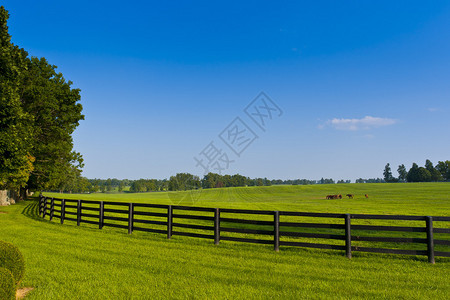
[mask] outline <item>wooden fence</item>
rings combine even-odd
[[[113,227],[127,229],[129,234],[135,231],[143,231],[164,234],[170,239],[174,235],[211,239],[217,244],[221,241],[230,241],[273,245],[275,251],[279,251],[280,246],[289,246],[328,249],[344,250],[349,259],[354,251],[427,256],[430,263],[435,263],[435,256],[450,257],[450,230],[449,226],[450,217],[431,216],[379,215],[322,213],[213,208],[170,205],[100,201],[74,200],[40,197],[39,202],[39,215],[50,219],[59,218],[62,225],[67,220],[76,222],[78,226],[82,223],[93,224],[100,228]],[[422,224],[422,226],[408,226],[374,225],[370,223],[375,220],[379,222],[388,221],[396,224],[410,222]],[[370,246],[382,243],[389,246],[383,248],[354,245],[361,242],[367,242]],[[306,218],[321,219],[328,219],[331,223],[304,222]],[[386,232],[397,233],[396,236],[384,237]],[[351,224],[361,219],[364,224]],[[423,244],[422,249],[417,249],[417,244]],[[327,244],[317,243],[321,240],[326,240]],[[433,227],[437,222],[444,226]],[[439,235],[440,239],[436,239],[433,235]],[[440,247],[442,251],[437,251],[435,247]],[[413,237],[404,237],[411,233]],[[309,229],[314,232],[304,232]]]

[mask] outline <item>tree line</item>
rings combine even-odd
[[[73,82],[65,80],[62,74],[56,71],[57,67],[49,63],[46,59],[29,56],[27,51],[12,43],[7,24],[9,14],[4,7],[0,5],[0,190],[8,190],[21,191],[23,196],[25,189],[35,190],[64,189],[66,182],[79,177],[83,163],[81,154],[73,151],[73,145],[72,134],[84,117],[81,113],[82,107],[80,103],[80,90],[71,87]]]
[[[209,173],[201,178],[198,176],[188,173],[179,173],[167,179],[141,179],[135,180],[110,178],[106,179],[88,179],[79,175],[69,179],[64,184],[55,189],[50,189],[46,191],[77,193],[112,192],[121,192],[125,191],[134,193],[139,192],[174,191],[182,191],[203,188],[203,189],[233,187],[260,186],[283,185],[304,185],[321,184],[350,183],[352,180],[338,180],[336,183],[333,179],[322,178],[319,180],[312,180],[302,179],[288,180],[260,178],[251,178],[239,174],[229,175],[224,175],[213,173]]]
[[[66,181],[55,189],[48,189],[48,191],[83,193],[87,192],[91,193],[98,192],[124,192],[122,191],[132,192],[182,191],[203,188],[202,189],[232,187],[259,186],[284,185],[299,185],[332,184],[351,183],[351,180],[340,180],[336,181],[331,178],[322,178],[319,180],[297,179],[290,179],[284,180],[280,179],[252,178],[238,174],[230,175],[224,175],[213,173],[209,173],[201,178],[198,176],[188,173],[179,173],[167,179],[140,179],[136,180],[124,179],[120,180],[115,178],[101,179],[87,179],[78,173],[74,176],[66,177]],[[366,179],[360,178],[356,179],[355,183],[409,182],[434,181],[450,181],[450,161],[439,161],[434,167],[430,160],[427,160],[424,167],[420,167],[414,162],[408,172],[403,164],[397,168],[398,177],[393,177],[389,162],[385,167],[383,174],[385,178],[372,178]]]
[[[417,163],[413,163],[411,167],[408,172],[404,164],[399,165],[397,169],[398,177],[394,177],[389,163],[387,163],[384,169],[383,174],[385,182],[431,182],[446,181],[450,181],[450,160],[440,161],[439,160],[435,167],[432,162],[428,158],[423,167],[419,167]]]

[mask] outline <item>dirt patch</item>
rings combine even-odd
[[[1,211],[0,210],[0,214],[7,214],[7,212]]]
[[[25,288],[18,289],[16,292],[16,299],[21,299],[25,297],[28,293],[34,289],[33,287],[23,287]]]

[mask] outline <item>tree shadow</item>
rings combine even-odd
[[[37,199],[33,199],[31,200],[26,200],[26,202],[29,202],[25,207],[22,212],[22,216],[23,215],[32,219],[41,221],[44,219],[43,218],[39,216],[39,200]]]

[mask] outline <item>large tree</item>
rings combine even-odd
[[[80,90],[71,88],[72,82],[65,80],[62,74],[56,72],[56,66],[50,65],[45,58],[28,57],[27,52],[12,44],[7,25],[8,13],[4,8],[0,7],[1,48],[0,65],[0,153],[1,157],[0,166],[0,188],[11,188],[26,187],[34,190],[43,189],[57,189],[65,185],[68,174],[75,174],[82,168],[82,158],[80,154],[73,151],[72,133],[84,117],[81,113],[82,107],[78,102],[80,98]]]
[[[24,109],[19,97],[20,84],[25,72],[25,62],[26,52],[13,45],[8,31],[7,22],[9,15],[2,5],[0,8],[0,189],[12,189],[16,190],[25,186],[33,166],[34,157],[30,154],[31,150],[31,146],[29,143],[30,133],[29,116]]]

